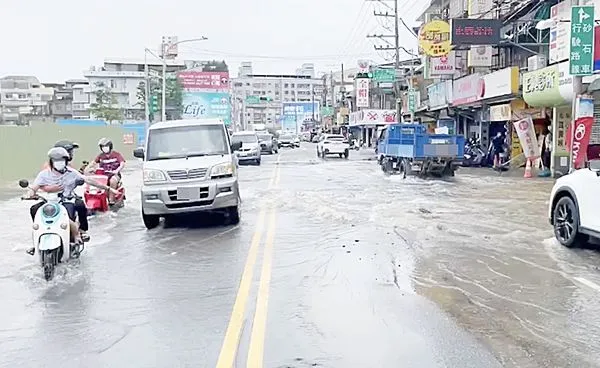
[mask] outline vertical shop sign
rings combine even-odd
[[[538,145],[533,121],[529,116],[528,118],[517,121],[513,123],[520,142],[523,149],[524,154],[527,159],[537,159],[540,155],[540,148]]]
[[[357,107],[365,108],[369,108],[369,79],[363,78],[357,80],[357,84],[356,101]]]
[[[593,52],[594,40],[594,6],[573,6],[571,10],[571,27],[570,50],[570,55],[569,62],[571,75],[589,75],[593,74],[594,66],[594,56]]]
[[[593,117],[582,117],[575,120],[575,127],[573,137],[571,140],[571,127],[567,128],[566,136],[567,150],[571,152],[571,141],[572,143],[572,163],[575,168],[581,168],[583,165],[586,158],[587,147],[588,147],[591,135],[592,127],[594,123]]]

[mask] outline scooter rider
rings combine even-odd
[[[62,193],[63,198],[72,198],[79,179],[83,179],[88,184],[102,189],[111,191],[112,189],[80,174],[77,170],[70,168],[67,164],[70,158],[69,152],[61,147],[55,147],[48,150],[49,165],[50,169],[43,169],[37,176],[33,184],[30,188],[27,198],[31,198],[35,196],[36,192],[40,189],[48,193]],[[71,236],[74,240],[79,238],[79,231],[78,226],[75,222],[76,216],[75,204],[68,202],[64,202],[63,205],[68,212],[71,223]],[[45,203],[41,202],[34,205],[30,208],[31,219],[35,221],[35,216],[37,212]],[[27,252],[33,255],[36,250],[31,247]]]
[[[101,138],[98,143],[101,152],[88,167],[87,171],[96,165],[103,169],[108,177],[109,186],[114,189],[118,189],[121,179],[121,172],[125,164],[125,160],[121,154],[113,149],[113,142],[107,138]],[[110,205],[113,205],[115,201],[115,195],[109,192],[108,199]]]
[[[89,241],[89,236],[86,232],[89,230],[89,226],[87,216],[88,212],[84,201],[77,196],[74,202],[76,211],[79,219],[79,228],[83,241]],[[54,147],[62,147],[68,152],[69,156],[67,163],[68,167],[72,167],[73,156],[74,150],[79,148],[79,145],[77,143],[67,140],[61,140],[55,143]],[[46,167],[49,168],[48,163],[46,163]]]

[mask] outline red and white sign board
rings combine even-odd
[[[356,106],[362,108],[369,108],[369,79],[365,78],[357,79],[356,102]]]
[[[540,148],[538,144],[533,121],[530,116],[529,117],[513,123],[525,156],[528,159],[534,160],[540,157]]]
[[[441,75],[454,75],[456,72],[456,57],[454,51],[453,51],[448,54],[444,56],[440,57],[430,57],[430,75],[434,76]]]

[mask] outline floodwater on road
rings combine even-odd
[[[546,216],[551,181],[498,176],[482,170],[461,170],[453,180],[426,180],[385,176],[365,152],[351,152],[351,159],[317,159],[313,143],[298,149],[281,149],[280,155],[264,156],[262,165],[239,168],[243,203],[242,222],[237,226],[221,226],[217,217],[194,217],[147,232],[139,215],[139,163],[125,174],[128,202],[119,212],[99,215],[91,220],[91,242],[80,260],[64,266],[50,284],[43,281],[36,259],[23,253],[30,240],[29,202],[4,199],[0,216],[5,243],[0,253],[0,289],[7,298],[0,306],[0,367],[29,366],[74,367],[219,367],[232,366],[297,367],[596,367],[600,366],[598,295],[600,291],[599,256],[595,249],[573,250],[563,248],[554,241]]]

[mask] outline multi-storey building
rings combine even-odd
[[[37,78],[32,76],[7,76],[0,79],[0,119],[3,124],[26,124],[29,117],[34,116],[49,116],[49,102],[53,99],[54,89],[41,84]]]
[[[323,92],[323,79],[315,77],[314,64],[303,64],[301,68],[297,70],[297,74],[290,75],[282,74],[253,74],[251,62],[243,62],[239,68],[238,77],[232,80],[232,101],[234,105],[235,120],[244,127],[257,123],[275,126],[281,115],[283,102],[309,102],[316,101],[320,103]]]
[[[89,85],[86,91],[89,95],[88,101],[76,102],[90,104],[95,102],[95,91],[101,87],[110,89],[116,103],[116,107],[122,109],[126,119],[143,119],[145,109],[144,104],[138,101],[138,91],[140,84],[144,82],[145,78],[145,65],[144,60],[140,60],[117,58],[109,58],[104,61],[103,66],[97,67],[92,67],[87,71],[84,72],[84,76],[87,80]],[[167,73],[174,72],[185,69],[186,66],[184,61],[174,60],[167,60]],[[148,59],[149,70],[161,70],[162,66],[162,62]]]

